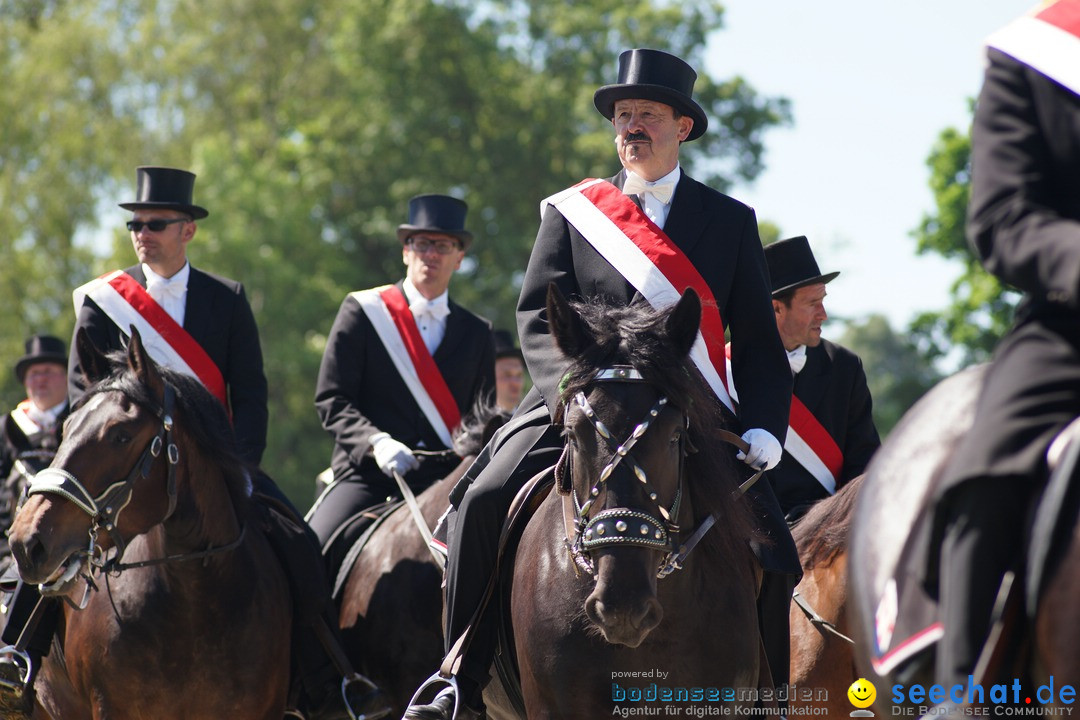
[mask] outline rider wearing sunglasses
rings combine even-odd
[[[137,200],[119,205],[133,214],[127,225],[139,264],[104,275],[77,289],[74,294],[78,315],[75,333],[82,331],[102,352],[125,348],[129,326],[135,324],[157,363],[194,375],[229,409],[240,454],[256,468],[265,449],[268,417],[267,390],[257,326],[241,283],[202,271],[189,264],[185,250],[197,231],[197,221],[208,216],[208,211],[192,202],[195,174],[166,166],[137,168]],[[341,689],[342,674],[331,661],[332,648],[324,648],[320,638],[336,633],[337,622],[315,540],[292,507],[293,519],[268,510],[267,535],[288,577],[295,597],[317,598],[294,603],[293,664],[300,679],[303,716],[309,720],[336,720],[353,717],[342,701]],[[5,642],[16,645],[37,603],[36,587],[19,584],[2,637]],[[49,647],[56,625],[55,600],[46,598],[41,604],[55,609],[42,615],[28,645],[16,649],[28,652],[35,670]],[[17,653],[8,648],[0,649],[0,709],[5,689],[13,689],[21,675]],[[351,704],[355,710],[373,718],[386,708],[379,693],[364,679],[349,686],[366,693]],[[253,478],[256,494],[275,498],[277,504],[291,509],[290,501],[263,471]],[[69,393],[74,402],[85,392],[85,382],[77,353],[72,353],[68,366]],[[314,628],[324,622],[331,632],[320,634]]]

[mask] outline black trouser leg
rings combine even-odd
[[[762,583],[758,598],[759,627],[772,678],[773,686],[779,688],[788,683],[790,671],[790,633],[789,618],[790,604],[794,588],[800,578],[790,574],[765,571],[762,577]]]
[[[297,515],[291,518],[267,506],[263,519],[267,537],[286,574],[293,600],[292,651],[294,665],[307,695],[318,695],[330,687],[339,684],[342,676],[315,630],[315,622],[324,621],[341,646],[336,610],[330,598],[329,587],[317,539],[309,527]],[[290,508],[291,504],[270,480],[265,477],[255,485],[259,492]]]
[[[982,478],[968,481],[954,488],[947,497],[946,522],[941,549],[939,592],[944,632],[936,653],[935,680],[946,688],[956,684],[966,685],[969,674],[973,672],[988,633],[995,598],[1004,574],[1013,566],[1022,543],[1030,486],[1030,481],[1011,478]]]
[[[504,520],[516,493],[533,475],[556,462],[562,450],[558,430],[545,423],[541,426],[527,426],[518,430],[491,455],[491,442],[468,473],[474,479],[450,519],[447,576],[447,616],[446,641],[447,651],[465,630],[480,604],[496,564],[499,541]],[[497,643],[498,629],[496,625],[498,615],[490,604],[479,620],[457,678],[462,685],[463,699],[473,707],[479,707],[479,692],[487,683]]]
[[[39,666],[41,658],[48,654],[56,631],[61,610],[61,599],[52,597],[42,598],[36,584],[28,584],[20,580],[8,603],[7,619],[1,636],[4,645],[16,645],[31,619],[39,602],[43,603],[42,613],[36,621],[36,626],[30,629],[29,637],[24,641],[25,650],[33,660],[35,667]]]

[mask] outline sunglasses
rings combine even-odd
[[[173,219],[155,219],[147,221],[127,221],[126,226],[130,232],[138,233],[145,227],[152,232],[161,232],[169,225],[177,223],[192,222],[187,218],[177,218]]]

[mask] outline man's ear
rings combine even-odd
[[[779,301],[774,299],[772,303],[775,315],[780,315],[784,304]]]
[[[680,131],[679,141],[681,142],[686,140],[692,130],[694,123],[694,119],[684,114],[679,119],[680,127]]]

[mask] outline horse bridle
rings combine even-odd
[[[603,468],[584,502],[580,502],[570,476],[563,481],[569,485],[572,514],[568,519],[567,548],[577,567],[595,577],[596,570],[590,553],[601,548],[614,546],[643,548],[667,551],[659,566],[657,576],[664,577],[680,567],[674,561],[678,554],[677,537],[680,529],[676,522],[683,493],[683,459],[686,453],[685,432],[689,424],[689,417],[683,413],[684,433],[680,436],[678,482],[675,496],[669,509],[661,505],[656,491],[650,484],[646,473],[631,452],[669,401],[666,396],[661,396],[623,442],[619,443],[603,422],[598,418],[582,390],[572,398],[591,425],[612,451],[612,458]],[[624,462],[632,474],[644,487],[657,513],[624,507],[606,509],[590,518],[590,513],[616,468]],[[629,366],[616,366],[598,370],[591,382],[645,382],[638,369]],[[568,456],[566,473],[572,474],[572,453],[568,445],[565,451]]]
[[[206,550],[168,556],[130,563],[121,562],[127,543],[116,531],[120,515],[130,502],[137,482],[148,478],[155,460],[164,453],[167,460],[167,480],[168,508],[159,523],[165,523],[174,513],[177,505],[176,467],[179,461],[179,449],[173,441],[174,420],[172,416],[176,397],[175,389],[165,382],[162,403],[154,412],[162,426],[149,442],[124,479],[112,484],[94,498],[78,479],[66,470],[50,467],[39,472],[30,484],[27,496],[38,494],[54,494],[69,500],[91,518],[88,547],[84,554],[92,566],[107,573],[177,561],[204,558],[209,555],[234,549],[243,540],[245,528],[243,525],[237,539],[227,544]],[[108,531],[118,552],[107,561],[96,539],[101,529]]]

